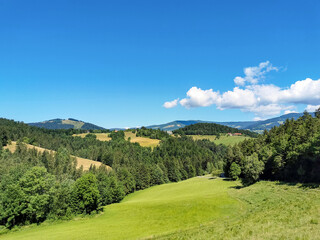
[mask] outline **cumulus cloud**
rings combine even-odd
[[[314,112],[318,109],[320,108],[320,105],[307,105],[306,109],[304,109],[308,112]]]
[[[203,90],[199,88],[195,87],[192,87],[187,93],[188,98],[185,98],[180,101],[180,104],[185,107],[187,108],[198,107],[206,107],[216,103],[219,93],[215,92],[214,93],[212,89],[207,90]]]
[[[244,68],[244,72],[245,76],[243,77],[238,76],[234,78],[234,82],[238,85],[242,86],[246,84],[247,83],[253,84],[257,84],[260,80],[265,78],[265,74],[271,71],[277,71],[280,69],[276,67],[275,67],[268,61],[260,63],[258,66]]]
[[[179,99],[174,99],[176,100],[165,102],[163,105],[163,107],[168,108],[172,108],[176,106],[177,106],[178,102]]]
[[[320,107],[320,79],[316,80],[313,80],[309,78],[295,82],[291,86],[284,88],[279,87],[272,84],[258,84],[258,81],[263,78],[266,73],[273,70],[278,70],[278,68],[274,67],[269,61],[260,63],[258,67],[249,67],[244,70],[246,76],[243,79],[244,86],[236,86],[231,90],[221,93],[212,89],[204,90],[195,86],[189,89],[187,93],[187,97],[179,101],[180,105],[186,108],[205,107],[215,105],[219,110],[230,109],[239,109],[244,112],[250,112],[254,113],[257,119],[261,119],[280,114],[281,112],[288,113],[296,112],[296,104],[303,104],[307,105],[307,111],[313,111]],[[171,102],[167,102],[163,105],[168,108],[175,107],[178,103],[178,99]],[[239,85],[241,81],[239,77],[236,83]]]
[[[240,89],[239,87],[235,87],[232,91],[228,91],[219,96],[217,103],[216,103],[218,108],[222,110],[224,109],[233,108],[247,108],[255,105],[257,101],[256,96],[255,98],[254,92],[248,89]]]
[[[284,114],[297,113],[297,111],[293,110],[286,110],[284,113]]]

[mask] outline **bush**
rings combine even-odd
[[[229,172],[229,177],[234,180],[237,180],[239,177],[241,173],[241,169],[239,165],[237,163],[233,162],[230,167]]]
[[[77,213],[85,213],[89,214],[93,211],[98,209],[99,207],[99,201],[100,195],[98,187],[98,183],[96,177],[91,173],[84,175],[78,179],[76,181],[74,186],[73,197],[73,206]]]

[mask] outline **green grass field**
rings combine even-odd
[[[243,141],[243,140],[248,139],[251,137],[241,136],[220,136],[219,140],[218,138],[217,140],[215,135],[189,135],[192,136],[194,140],[198,140],[207,139],[216,143],[217,144],[233,145]]]
[[[313,189],[305,188],[301,185],[291,186],[274,182],[260,182],[249,187],[237,189],[241,183],[219,179],[211,179],[204,177],[198,177],[181,182],[166,184],[139,191],[128,196],[120,203],[105,206],[104,213],[93,217],[57,223],[45,223],[39,226],[26,227],[18,231],[0,235],[0,239],[24,239],[28,240],[47,239],[147,239],[151,238],[160,239],[319,239],[320,229],[320,188]]]

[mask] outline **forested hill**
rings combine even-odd
[[[263,133],[264,130],[269,130],[275,126],[279,126],[284,123],[286,119],[295,119],[295,120],[304,115],[302,114],[304,113],[289,113],[291,114],[286,114],[281,116],[265,120],[257,121],[243,121],[221,122],[212,121],[190,120],[186,120],[188,121],[180,120],[158,125],[147,126],[147,128],[158,129],[165,131],[172,131],[190,125],[198,123],[214,123],[231,127],[239,129],[243,129],[253,131],[259,133]],[[312,116],[314,116],[314,113],[311,113]]]
[[[274,127],[269,131],[258,137],[258,139],[246,140],[231,148],[226,159],[225,169],[225,173],[233,178],[241,177],[248,183],[252,183],[260,179],[289,181],[292,182],[309,182],[320,183],[320,110],[314,116],[306,113],[297,120],[286,120],[284,124],[278,127]]]
[[[0,225],[11,228],[15,226],[42,222],[48,219],[68,218],[78,214],[89,214],[96,211],[100,211],[102,206],[120,201],[126,194],[152,186],[168,182],[174,182],[209,173],[216,169],[222,169],[228,146],[218,145],[208,140],[194,141],[189,137],[183,137],[179,138],[171,136],[163,137],[160,145],[154,148],[143,147],[124,138],[124,131],[112,132],[110,141],[98,141],[95,134],[87,134],[85,138],[71,136],[75,133],[83,131],[78,129],[54,130],[34,127],[23,123],[5,119],[0,119]],[[112,167],[112,172],[101,169],[90,168],[88,173],[76,168],[75,160],[69,154],[102,162]],[[34,150],[27,150],[22,142],[56,151],[56,155],[48,152],[40,153]],[[11,141],[17,141],[17,150],[13,153],[2,149]]]
[[[71,118],[65,119],[61,119],[57,118],[59,119],[54,119],[41,122],[31,123],[29,123],[29,125],[38,127],[42,128],[51,129],[73,129],[92,130],[104,130],[104,128],[96,125],[78,120]]]
[[[240,133],[247,136],[253,137],[257,137],[259,135],[258,134],[247,130],[243,130],[226,126],[214,123],[196,123],[198,124],[193,124],[177,130],[173,131],[173,133],[181,134],[186,135],[216,135],[230,133]]]

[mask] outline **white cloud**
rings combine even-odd
[[[254,92],[248,89],[240,89],[239,87],[235,87],[232,91],[228,91],[222,94],[219,98],[217,102],[217,107],[222,110],[228,108],[245,108],[253,106],[256,104],[257,100],[255,97]]]
[[[304,109],[308,112],[314,112],[318,109],[320,108],[320,105],[307,105],[306,109]]]
[[[168,108],[172,108],[176,106],[177,106],[178,102],[179,99],[174,99],[176,100],[165,102],[163,105],[163,107]]]
[[[319,103],[320,103],[320,79],[318,80],[313,80],[309,78],[306,79],[301,81],[298,81],[290,86],[290,88],[285,90],[281,91],[281,95],[279,100],[283,102],[287,102],[304,104],[308,104],[313,105]]]
[[[297,113],[297,111],[293,110],[286,110],[284,113],[284,114]]]
[[[254,117],[253,121],[254,119],[254,121],[258,121],[265,120],[263,118],[259,117]]]
[[[203,107],[214,105],[220,110],[229,109],[239,109],[244,112],[252,112],[260,119],[281,114],[283,111],[285,114],[289,113],[296,112],[296,104],[303,104],[307,105],[307,111],[313,111],[320,106],[320,79],[316,80],[313,80],[309,78],[294,83],[290,86],[286,88],[282,88],[271,84],[258,84],[258,80],[262,79],[266,73],[272,70],[278,70],[278,68],[274,67],[269,61],[260,63],[258,67],[249,67],[244,70],[246,76],[244,78],[238,77],[235,78],[235,82],[239,85],[246,85],[241,87],[239,86],[235,87],[231,90],[221,93],[218,91],[213,91],[212,89],[204,90],[195,86],[189,89],[187,93],[187,97],[179,101],[179,104],[186,108]],[[164,106],[168,108],[170,107],[174,107],[178,104],[178,100],[173,100],[175,101],[165,103]]]
[[[195,87],[192,87],[187,93],[188,98],[185,98],[180,101],[180,104],[185,107],[187,108],[198,107],[204,107],[209,106],[216,103],[219,93],[217,92],[213,92],[213,90],[211,89],[207,90],[203,90],[199,88]]]
[[[272,66],[272,64],[268,61],[258,64],[260,65],[258,66],[244,68],[244,72],[245,76],[244,77],[240,77],[240,76],[235,77],[234,81],[237,85],[244,86],[246,82],[250,83],[251,84],[257,84],[259,80],[263,79],[265,78],[265,74],[271,71],[277,71],[280,69],[279,68]]]

